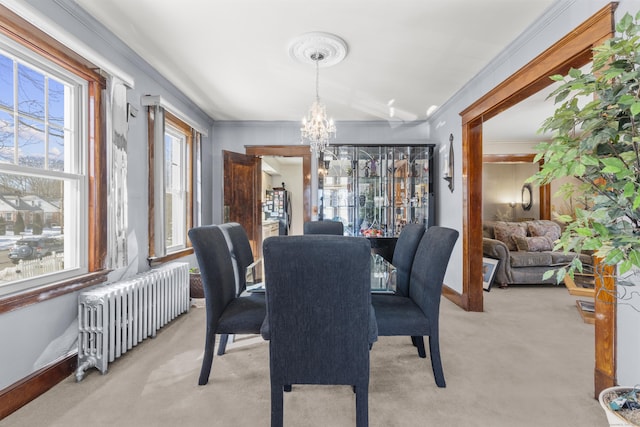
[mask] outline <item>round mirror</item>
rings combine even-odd
[[[522,188],[521,196],[522,200],[521,204],[524,211],[527,211],[531,209],[532,203],[532,188],[530,184],[525,184]]]

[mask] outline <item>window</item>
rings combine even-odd
[[[193,226],[194,197],[193,186],[193,152],[200,139],[200,134],[183,121],[165,110],[159,105],[149,106],[149,116],[150,126],[149,130],[150,158],[150,181],[149,198],[150,212],[153,216],[153,220],[150,224],[150,260],[155,263],[175,258],[192,252],[187,237],[187,230]]]
[[[179,129],[167,123],[165,133],[165,156],[164,160],[165,182],[165,201],[164,205],[165,215],[165,246],[168,253],[184,248],[186,244],[186,231],[185,227],[187,214],[188,178],[189,167],[187,159],[189,144],[187,135]]]
[[[101,90],[105,80],[89,68],[89,64],[64,47],[3,8],[0,24],[0,313],[79,289],[101,279],[104,260],[104,215],[106,204],[102,189],[106,177],[96,175],[96,159],[101,157],[104,149],[97,128]]]

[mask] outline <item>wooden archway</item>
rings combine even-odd
[[[482,216],[478,208],[482,203],[482,164],[483,160],[482,143],[482,128],[483,122],[538,92],[552,83],[548,76],[556,74],[566,74],[570,68],[578,68],[591,61],[593,47],[612,37],[615,31],[614,14],[617,3],[610,3],[574,30],[460,113],[462,120],[462,146],[463,168],[462,172],[463,212],[463,282],[462,293],[457,296],[446,295],[465,309],[471,311],[483,311],[483,290],[480,276],[472,273],[482,269]],[[615,384],[615,304],[599,304],[596,299],[597,318],[595,327],[596,343],[595,392]]]

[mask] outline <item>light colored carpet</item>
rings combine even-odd
[[[419,359],[408,337],[381,337],[371,352],[369,411],[370,425],[383,427],[424,426],[468,426],[507,427],[526,426],[601,427],[607,425],[606,418],[593,394],[594,345],[593,326],[584,323],[575,307],[575,298],[570,296],[564,287],[513,287],[485,292],[485,313],[467,313],[443,298],[441,313],[441,349],[447,388],[441,389],[435,385],[429,359]],[[44,426],[270,426],[268,344],[256,338],[242,339],[230,346],[225,357],[215,357],[209,385],[197,386],[204,341],[205,308],[193,308],[164,328],[156,338],[147,340],[110,365],[106,376],[92,368],[80,384],[72,376],[42,396],[0,422],[1,427]],[[294,386],[293,392],[284,394],[285,426],[299,427],[355,426],[355,398],[349,386]]]

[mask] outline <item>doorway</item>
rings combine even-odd
[[[245,149],[247,155],[260,157],[271,156],[286,158],[292,157],[301,159],[302,165],[302,173],[301,180],[302,182],[300,200],[301,206],[301,214],[295,215],[303,222],[310,221],[312,217],[311,180],[311,164],[312,154],[308,145],[301,145],[297,146],[246,146]],[[255,197],[261,197],[259,194]]]
[[[263,205],[263,229],[265,220],[276,217],[274,206],[265,205],[267,196],[272,189],[283,188],[287,193],[287,199],[288,206],[283,207],[283,212],[287,212],[287,235],[303,235],[304,211],[303,166],[303,162],[301,157],[290,156],[286,157],[282,156],[262,156],[262,163],[263,181],[261,198]],[[263,239],[265,238],[265,234],[263,230]]]
[[[483,291],[481,277],[473,272],[482,270],[482,216],[477,207],[482,205],[483,122],[536,93],[551,84],[550,75],[567,73],[570,68],[579,68],[591,61],[593,47],[612,37],[614,33],[614,19],[615,3],[611,3],[604,8],[484,96],[460,113],[462,118],[463,197],[463,275],[462,294],[451,299],[459,305],[469,311],[483,311]],[[615,365],[613,352],[615,348],[615,305],[599,304],[596,298],[596,318],[595,333],[596,347],[595,390],[596,394],[601,390],[615,384]]]

